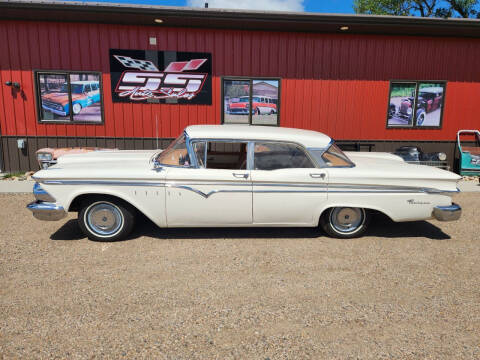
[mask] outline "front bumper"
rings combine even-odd
[[[461,215],[462,210],[460,206],[458,204],[452,203],[452,205],[446,206],[438,206],[434,207],[433,212],[433,214],[432,214],[434,218],[440,221],[454,221],[459,219]]]
[[[42,104],[42,107],[43,109],[53,113],[60,116],[65,116],[68,114],[64,111],[61,111],[47,106]]]
[[[60,220],[67,216],[67,213],[62,206],[60,206],[54,203],[48,202],[36,201],[27,205],[27,207],[32,213],[35,218],[39,220],[48,221],[55,221]]]

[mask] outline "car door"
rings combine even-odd
[[[201,140],[192,142],[191,152],[197,166],[195,168],[171,167],[167,168],[166,179],[166,209],[168,226],[235,226],[250,225],[252,221],[252,188],[250,176],[250,170],[247,170],[247,142],[235,141],[213,141]]]
[[[311,225],[317,223],[319,210],[327,199],[328,174],[325,170],[317,168],[312,160],[303,148],[297,144],[277,142],[255,142],[252,152],[253,156],[251,173],[253,190],[253,223],[268,225]]]

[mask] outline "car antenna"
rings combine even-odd
[[[156,129],[156,149],[160,148],[159,147],[158,136],[158,114],[155,115]]]

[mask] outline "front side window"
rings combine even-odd
[[[279,122],[279,113],[280,79],[254,79],[250,78],[246,79],[228,78],[224,78],[222,84],[223,109],[222,116],[222,120],[224,124],[244,124],[263,125],[278,126]]]
[[[184,133],[175,140],[163,151],[158,155],[156,161],[163,165],[171,166],[190,167],[190,161],[187,147],[186,142],[186,138]]]
[[[323,167],[351,167],[355,165],[337,145],[333,144],[326,150],[327,151],[314,149],[310,149],[310,152],[317,161],[317,163]]]
[[[37,71],[35,75],[36,88],[37,92],[38,118],[39,122],[83,123],[94,124],[103,123],[103,118],[101,88],[100,82],[101,78],[100,73],[92,72],[72,72],[68,71],[52,72]]]
[[[291,168],[314,168],[315,166],[301,147],[295,144],[286,143],[264,142],[255,143],[254,156],[254,170],[273,170]]]
[[[247,142],[215,141],[199,141],[193,143],[193,149],[199,166],[208,169],[220,169],[243,170],[247,170]]]

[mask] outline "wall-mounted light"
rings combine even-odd
[[[349,30],[349,27],[348,26],[342,26],[339,28],[341,31],[345,31]]]
[[[16,82],[8,81],[4,83],[6,84],[5,85],[10,86],[14,87],[12,88],[20,89],[20,83]]]
[[[155,21],[154,22],[158,24],[162,24],[164,21],[161,19],[157,18],[153,20]]]

